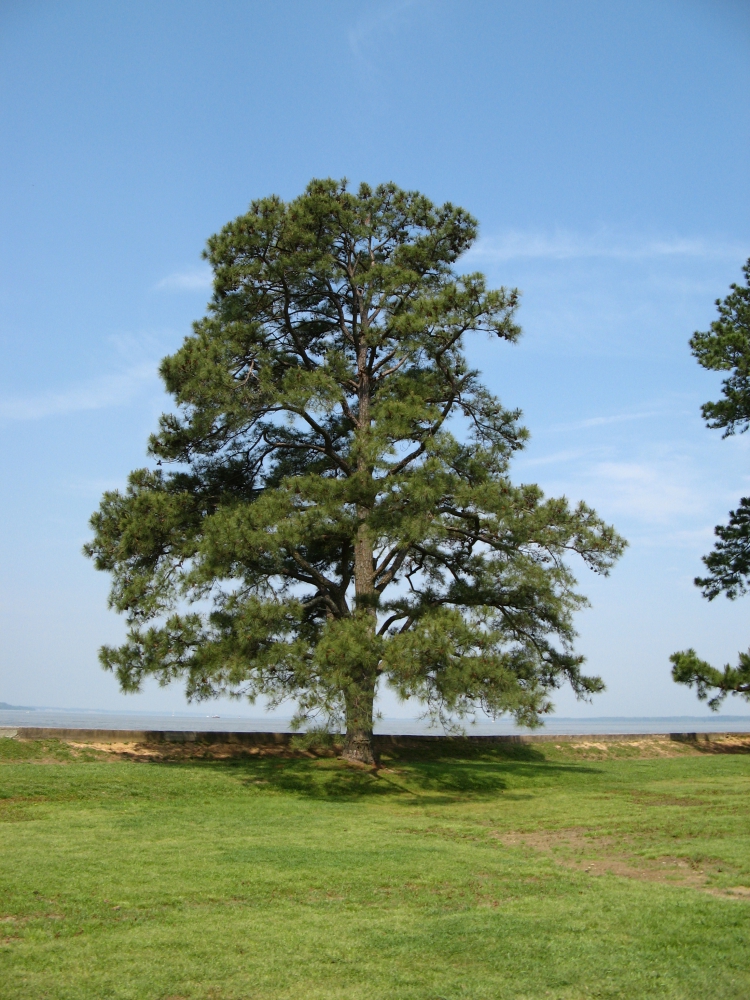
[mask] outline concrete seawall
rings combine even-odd
[[[39,727],[0,727],[0,736],[26,740],[54,739],[85,743],[174,743],[237,744],[249,746],[288,746],[294,737],[291,733],[198,731],[181,731],[82,729]],[[440,735],[374,735],[375,746],[384,749],[388,747],[416,748],[448,742],[457,743],[463,742],[473,745],[551,743],[639,742],[644,740],[695,743],[707,743],[730,739],[750,739],[750,732],[682,732],[684,733],[568,734],[472,735],[455,737]]]

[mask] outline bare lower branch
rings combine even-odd
[[[340,596],[340,587],[334,582],[329,579],[311,564],[295,549],[288,550],[292,558],[315,582],[320,587],[331,595]]]
[[[383,576],[377,585],[375,589],[380,593],[392,582],[408,555],[410,550],[407,545],[400,550],[391,567]]]
[[[409,618],[410,616],[408,612],[402,612],[391,615],[383,624],[378,631],[377,635],[385,635],[387,631],[395,622],[400,620],[403,618]]]

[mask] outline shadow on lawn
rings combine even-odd
[[[242,783],[248,787],[257,786],[318,799],[347,799],[379,797],[395,797],[437,804],[448,803],[467,796],[474,798],[493,798],[507,789],[509,774],[533,784],[535,779],[549,779],[562,774],[597,774],[598,768],[575,763],[567,764],[549,762],[540,751],[520,746],[511,753],[498,754],[480,753],[468,755],[442,751],[428,754],[400,751],[383,755],[380,769],[372,770],[351,766],[336,758],[235,761],[228,766],[243,769]],[[516,788],[514,797],[524,793]]]

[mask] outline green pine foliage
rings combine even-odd
[[[696,332],[690,340],[691,350],[698,361],[705,369],[730,372],[722,384],[723,399],[702,405],[702,413],[709,428],[724,428],[724,437],[746,431],[750,425],[750,259],[744,264],[745,285],[730,285],[731,294],[716,303],[720,318],[712,323],[709,332]],[[695,581],[709,601],[723,593],[732,600],[746,592],[750,578],[750,498],[741,498],[736,510],[730,511],[728,525],[718,525],[714,530],[718,540],[713,550],[702,559],[709,572],[706,577],[697,577]],[[750,701],[750,653],[740,653],[737,668],[728,664],[720,671],[699,658],[693,648],[671,655],[673,680],[695,687],[700,700],[709,699],[708,705],[716,711],[728,694],[740,694]]]
[[[275,197],[260,200],[209,240],[205,254],[214,271],[214,293],[206,315],[159,369],[177,410],[164,416],[148,447],[157,467],[132,472],[126,491],[107,492],[91,522],[95,535],[84,551],[113,578],[110,605],[127,616],[129,637],[122,647],[101,649],[102,664],[115,672],[124,691],[135,691],[149,674],[164,683],[183,678],[190,698],[221,694],[297,701],[300,719],[317,714],[347,726],[349,756],[369,759],[374,694],[385,680],[403,697],[417,696],[437,718],[462,717],[480,707],[493,716],[509,711],[529,725],[550,709],[550,692],[566,680],[582,698],[602,689],[601,680],[582,674],[582,657],[573,650],[573,614],[585,604],[565,557],[576,552],[592,570],[606,574],[626,543],[588,507],[545,497],[537,486],[511,483],[508,463],[527,438],[516,411],[505,410],[468,365],[462,347],[466,335],[479,334],[511,343],[518,338],[516,291],[488,289],[483,274],[459,274],[455,264],[476,238],[476,222],[466,211],[387,184],[351,192],[346,184],[322,179],[289,204]]]
[[[746,593],[750,574],[750,498],[741,498],[737,510],[730,511],[728,524],[716,526],[715,533],[718,539],[712,551],[702,559],[709,571],[709,576],[696,578],[695,583],[702,588],[704,596],[711,600],[723,592],[730,600]]]
[[[712,323],[709,332],[695,332],[689,343],[693,354],[701,365],[708,370],[725,371],[729,373],[722,385],[723,398],[717,401],[704,404],[701,409],[709,428],[724,428],[724,437],[747,430],[750,419],[750,258],[743,267],[745,285],[731,284],[730,289],[731,293],[723,300],[716,300],[719,318]]]

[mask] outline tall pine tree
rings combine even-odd
[[[724,429],[723,437],[746,432],[750,424],[750,259],[743,267],[745,285],[730,285],[730,294],[716,303],[719,315],[707,332],[696,332],[690,340],[693,355],[705,369],[728,372],[722,384],[722,399],[702,405],[702,414],[709,428]],[[707,599],[711,600],[723,593],[731,600],[745,593],[750,583],[750,498],[741,498],[736,510],[730,511],[728,525],[718,525],[714,530],[718,540],[713,549],[703,560],[709,575],[694,579]],[[740,653],[737,667],[727,664],[719,670],[700,658],[693,648],[671,655],[673,680],[695,687],[700,700],[710,697],[709,706],[716,711],[728,694],[738,694],[750,700],[750,652]]]
[[[208,698],[221,694],[297,701],[299,719],[319,713],[346,726],[345,756],[372,761],[373,702],[379,682],[387,681],[402,697],[415,696],[437,717],[462,716],[480,707],[492,716],[507,712],[530,725],[551,708],[549,694],[565,680],[583,698],[602,689],[601,680],[581,673],[582,657],[573,652],[573,615],[585,602],[564,559],[575,552],[594,570],[605,574],[626,544],[585,505],[545,497],[535,485],[513,486],[508,463],[527,437],[516,412],[505,410],[468,365],[461,348],[465,335],[481,333],[513,343],[521,332],[514,321],[517,291],[489,290],[481,274],[460,275],[454,265],[476,238],[476,221],[462,209],[387,185],[350,192],[345,183],[314,180],[297,200],[263,199],[209,240],[205,254],[214,272],[214,293],[206,315],[159,369],[177,412],[164,415],[148,446],[157,466],[132,472],[126,491],[107,492],[91,522],[95,537],[84,551],[113,576],[110,604],[128,617],[127,642],[99,654],[125,691],[135,691],[149,674],[163,683],[184,677],[189,698]]]

